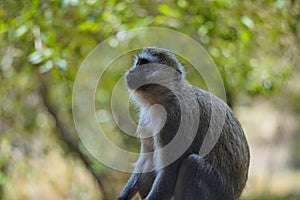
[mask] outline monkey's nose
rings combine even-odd
[[[128,88],[134,90],[144,85],[146,81],[144,76],[140,73],[136,72],[132,70],[128,71],[128,72],[126,76],[126,81]]]

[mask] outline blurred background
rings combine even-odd
[[[181,32],[193,38],[203,46],[215,62],[222,75],[226,87],[227,101],[239,118],[246,133],[251,148],[251,163],[248,182],[241,199],[300,199],[300,29],[300,0],[279,0],[247,1],[229,0],[207,1],[194,1],[179,0],[175,1],[117,0],[34,0],[30,1],[0,0],[0,153],[0,199],[10,200],[19,199],[84,199],[115,199],[126,182],[129,175],[109,168],[103,165],[90,155],[79,140],[72,117],[72,88],[76,74],[81,63],[91,50],[104,40],[125,30],[140,27],[165,27]],[[132,62],[128,60],[120,71],[107,71],[108,77],[97,91],[96,102],[97,115],[100,122],[104,124],[110,138],[122,148],[135,152],[139,151],[139,141],[135,138],[124,135],[112,122],[110,99],[113,87]],[[187,62],[187,79],[197,86],[199,77],[194,75]]]

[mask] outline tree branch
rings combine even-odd
[[[39,93],[48,112],[52,115],[55,120],[56,124],[57,132],[60,137],[65,143],[69,149],[71,151],[78,155],[79,157],[83,162],[85,166],[93,176],[97,183],[102,194],[104,199],[107,199],[107,193],[104,188],[103,184],[99,176],[96,172],[92,167],[92,162],[90,158],[79,148],[81,144],[81,143],[78,137],[72,137],[73,134],[67,129],[65,124],[60,118],[57,110],[53,103],[50,101],[49,94],[49,90],[48,85],[43,77],[42,78],[41,76],[40,81]]]

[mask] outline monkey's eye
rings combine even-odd
[[[182,73],[182,71],[180,69],[176,68],[176,71],[180,73],[181,75]]]
[[[142,58],[140,60],[139,58],[137,65],[141,65],[149,63],[150,61],[146,59]]]

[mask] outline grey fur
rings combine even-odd
[[[133,66],[126,75],[126,79],[129,89],[133,90],[136,102],[140,105],[140,121],[137,133],[141,138],[141,153],[145,153],[140,156],[135,166],[135,170],[128,181],[118,200],[130,199],[138,192],[144,200],[166,200],[170,199],[181,200],[194,200],[198,199],[209,200],[226,200],[237,199],[241,194],[247,180],[250,156],[247,141],[240,124],[229,107],[222,100],[210,93],[189,84],[185,79],[184,69],[173,53],[165,49],[153,47],[146,47],[137,55]],[[176,148],[160,151],[175,141]],[[218,138],[212,148],[206,147],[214,138]],[[183,152],[174,160],[171,160],[182,148]],[[162,105],[157,109],[150,109],[157,104]],[[158,124],[161,120],[166,123]],[[192,132],[196,127],[196,133]]]

